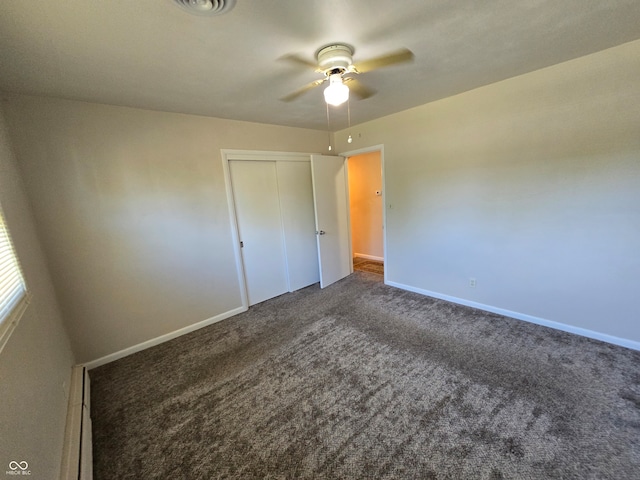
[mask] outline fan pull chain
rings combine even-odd
[[[329,110],[329,106],[327,103],[326,105],[327,127],[328,131],[329,146],[327,150],[332,151],[331,138],[330,123]]]
[[[348,98],[347,103],[348,123],[348,128],[350,131],[351,126],[350,109],[350,101]],[[347,141],[350,145],[352,143],[353,139],[350,133],[347,140]]]

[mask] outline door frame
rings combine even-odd
[[[264,151],[252,150],[221,149],[221,157],[224,177],[225,187],[231,230],[232,243],[234,254],[238,282],[240,289],[242,308],[245,312],[249,308],[248,293],[246,281],[245,271],[240,244],[240,238],[232,183],[229,164],[230,161],[287,161],[310,162],[311,153]],[[290,284],[287,271],[287,283]]]
[[[383,236],[383,253],[385,266],[383,280],[384,284],[388,284],[388,275],[387,236],[387,231],[386,210],[387,212],[386,195],[385,167],[384,144],[372,145],[374,146],[364,147],[359,149],[347,151],[342,153],[338,153],[339,156],[345,157],[345,162],[349,162],[349,157],[367,153],[380,152],[381,166],[382,198],[383,207],[382,212]],[[353,260],[353,248],[351,244],[351,257]],[[348,167],[347,170],[347,183],[348,181]]]

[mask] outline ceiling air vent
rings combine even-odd
[[[193,14],[198,15],[211,16],[220,15],[228,12],[235,6],[236,0],[174,0],[175,3],[185,10]]]

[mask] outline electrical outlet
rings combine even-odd
[[[476,286],[476,279],[472,277],[470,278],[469,279],[469,287],[471,288],[475,288]]]

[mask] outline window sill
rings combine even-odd
[[[28,306],[31,300],[31,295],[28,291],[19,302],[14,307],[11,313],[0,325],[0,353],[1,353],[9,338],[17,326]]]

